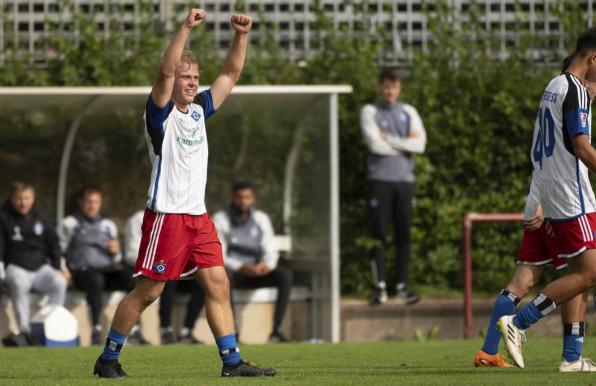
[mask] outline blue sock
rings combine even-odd
[[[495,355],[499,350],[499,345],[501,334],[497,326],[498,320],[503,316],[513,314],[516,307],[519,302],[519,298],[509,291],[507,290],[502,290],[499,296],[496,300],[492,313],[491,319],[487,329],[487,332],[482,350],[490,355]]]
[[[524,330],[526,329],[551,312],[556,309],[556,305],[552,300],[542,293],[540,293],[534,300],[527,305],[519,312],[515,316],[513,320],[514,325],[520,329]]]
[[[567,361],[570,362],[578,361],[582,353],[584,336],[584,330],[585,326],[584,322],[575,322],[575,323],[564,324],[563,349],[562,357]]]
[[[240,350],[237,346],[236,338],[236,334],[230,334],[220,337],[216,338],[216,343],[218,347],[222,361],[226,366],[233,366],[241,363]]]
[[[126,339],[126,335],[121,334],[112,329],[110,329],[106,340],[106,344],[102,353],[101,358],[107,360],[119,360],[120,352],[124,344]]]

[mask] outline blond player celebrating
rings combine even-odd
[[[208,90],[198,93],[199,79],[199,67],[192,53],[184,49],[191,31],[204,21],[207,13],[201,9],[192,9],[162,57],[158,73],[146,105],[145,116],[145,133],[153,166],[147,206],[142,225],[142,236],[135,275],[140,277],[135,288],[118,306],[103,352],[96,362],[94,374],[108,378],[120,378],[126,376],[118,360],[127,335],[145,309],[159,297],[167,280],[198,279],[204,289],[208,322],[214,335],[223,364],[221,376],[272,376],[277,372],[270,368],[260,368],[242,360],[236,340],[232,312],[229,297],[230,291],[227,276],[223,264],[222,249],[214,226],[206,211],[204,200],[207,171],[208,148],[205,122],[223,103],[240,77],[245,60],[248,36],[252,23],[250,16],[238,14],[232,15],[231,24],[235,31],[235,37],[220,74]]]

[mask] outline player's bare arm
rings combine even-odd
[[[239,14],[234,14],[231,18],[231,24],[235,32],[235,36],[232,45],[223,65],[221,72],[210,88],[213,100],[214,108],[218,109],[222,104],[230,93],[232,89],[239,79],[243,69],[245,61],[248,42],[248,34],[252,26],[252,20],[250,16]]]
[[[189,36],[192,30],[200,25],[204,20],[206,16],[206,11],[202,9],[192,8],[176,35],[170,43],[163,56],[160,61],[160,65],[157,76],[152,88],[151,96],[155,104],[159,107],[164,107],[170,100],[174,84],[176,68],[180,60]]]
[[[585,164],[592,173],[596,174],[596,150],[591,144],[587,135],[579,135],[572,138],[572,143],[575,153],[580,160]]]
[[[536,207],[536,212],[534,217],[530,219],[525,221],[524,224],[525,229],[532,231],[539,229],[544,221],[544,217],[541,204]]]

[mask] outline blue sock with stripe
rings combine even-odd
[[[105,360],[119,360],[120,352],[124,344],[126,339],[126,335],[121,334],[114,330],[110,329],[107,337],[105,346],[101,358]]]
[[[576,322],[574,323],[564,324],[563,348],[562,357],[568,362],[574,362],[578,360],[581,356],[583,348],[583,343],[585,331],[585,326],[584,322]]]
[[[503,316],[513,314],[517,305],[519,302],[519,298],[508,290],[504,289],[496,300],[492,313],[491,319],[488,326],[484,344],[481,350],[490,355],[494,355],[499,352],[499,346],[501,334],[497,326],[498,320]]]
[[[232,366],[237,365],[241,362],[240,349],[237,347],[236,334],[230,334],[220,337],[216,338],[216,342],[223,364],[227,366]]]
[[[534,300],[527,305],[519,312],[515,316],[513,320],[513,324],[520,329],[525,330],[542,318],[551,312],[556,309],[556,304],[544,294],[540,293]]]

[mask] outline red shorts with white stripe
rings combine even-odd
[[[552,250],[559,258],[573,258],[588,249],[596,249],[596,239],[594,231],[596,228],[596,213],[589,213],[568,221],[549,222],[553,236]]]
[[[141,275],[158,281],[177,280],[194,273],[199,269],[217,266],[223,266],[222,248],[215,227],[207,213],[200,215],[157,213],[146,208],[142,225],[142,235],[139,253],[136,263],[135,276]]]
[[[542,266],[548,264],[554,265],[556,269],[561,269],[567,266],[566,260],[558,257],[552,249],[554,245],[554,240],[553,236],[548,234],[546,228],[546,222],[544,222],[539,229],[532,231],[528,230],[524,230],[521,246],[518,255],[517,264],[524,265]]]

